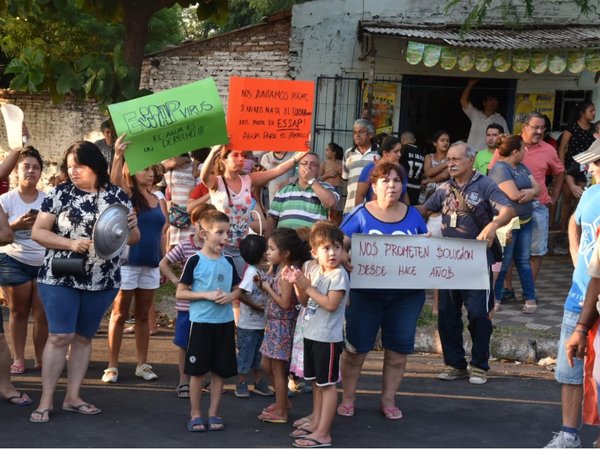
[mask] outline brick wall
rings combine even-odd
[[[57,167],[66,149],[75,141],[84,139],[95,140],[102,137],[99,130],[100,123],[107,118],[100,114],[96,104],[92,102],[82,103],[72,99],[67,99],[64,103],[53,105],[49,96],[45,95],[28,95],[7,90],[0,90],[0,102],[6,102],[14,104],[22,109],[31,137],[28,143],[39,150],[44,160],[45,167],[40,186],[47,183],[47,179],[57,171]],[[8,145],[4,123],[0,118],[0,158],[3,158]],[[15,179],[11,179],[13,186]]]
[[[161,51],[147,56],[143,62],[140,87],[150,89],[156,92],[185,84],[209,77],[213,77],[218,88],[225,108],[227,104],[227,96],[230,76],[260,77],[269,78],[289,78],[289,50],[291,23],[291,12],[284,12],[264,19],[261,23],[201,41],[196,42]]]

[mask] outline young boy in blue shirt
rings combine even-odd
[[[190,301],[190,316],[191,328],[185,363],[185,373],[190,376],[190,419],[187,424],[188,431],[196,432],[224,430],[225,426],[218,414],[224,379],[237,374],[234,315],[231,303],[233,299],[240,297],[242,291],[236,286],[240,281],[232,259],[223,256],[223,250],[228,241],[229,219],[224,213],[214,210],[204,212],[200,219],[200,233],[205,242],[202,250],[187,260],[175,294],[178,299]],[[206,423],[202,417],[200,406],[202,389],[202,377],[211,371],[211,399]]]
[[[321,222],[315,224],[310,233],[311,254],[316,258],[318,264],[306,265],[307,275],[302,270],[291,267],[284,268],[283,276],[289,282],[293,283],[300,301],[305,308],[304,325],[304,379],[314,380],[313,401],[313,416],[309,423],[304,424],[292,433],[294,447],[303,448],[330,447],[332,442],[330,432],[337,405],[337,394],[336,385],[340,380],[340,357],[343,347],[343,326],[345,309],[349,293],[349,275],[342,266],[344,233],[331,222]]]

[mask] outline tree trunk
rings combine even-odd
[[[149,23],[150,19],[155,13],[164,8],[172,6],[177,2],[174,0],[127,0],[122,2],[124,14],[124,25],[125,27],[123,51],[124,59],[125,63],[136,70],[137,74],[137,84],[139,87],[141,68],[144,55],[144,49],[149,37]]]

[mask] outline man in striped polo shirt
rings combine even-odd
[[[371,143],[375,132],[373,124],[368,119],[358,119],[354,122],[353,129],[353,138],[355,145],[346,150],[342,163],[343,167],[342,178],[347,181],[347,195],[344,210],[344,214],[350,212],[355,206],[355,199],[358,180],[363,168],[377,156],[377,146]]]
[[[269,233],[276,228],[281,227],[296,229],[304,227],[310,227],[319,220],[328,220],[328,211],[339,200],[339,196],[332,185],[318,180],[320,164],[318,154],[310,152],[299,160],[298,181],[287,185],[280,189],[274,198],[268,213],[267,228]]]

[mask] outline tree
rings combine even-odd
[[[482,25],[493,2],[498,0],[447,0],[446,12],[457,6],[466,4],[471,9],[463,23],[462,30],[467,31],[473,27]],[[526,18],[532,18],[535,10],[534,0],[501,0],[499,5],[502,10],[504,22],[511,25],[519,26],[521,18],[524,12]],[[592,10],[589,0],[572,0],[572,4],[580,10],[583,15],[588,15]]]
[[[32,40],[16,54],[6,67],[5,74],[13,74],[9,88],[34,93],[48,90],[57,102],[69,94],[83,98],[96,99],[103,105],[140,95],[139,86],[140,72],[145,47],[149,40],[149,32],[152,17],[158,12],[176,5],[186,7],[195,2],[183,0],[0,0],[0,16],[6,20],[12,18],[34,24],[44,20],[83,19],[79,14],[86,14],[105,24],[120,25],[123,31],[118,44],[109,49],[101,45],[89,45],[97,36],[93,34],[77,35],[70,42],[64,41],[62,45],[53,42],[49,35]],[[228,11],[228,0],[203,0],[196,13],[200,20],[212,19],[218,23],[225,23]],[[10,39],[4,39],[3,47],[10,48]]]
[[[229,0],[229,14],[225,23],[219,24],[212,20],[198,21],[195,12],[195,6],[187,8],[183,13],[184,27],[188,39],[202,39],[213,35],[231,31],[240,28],[258,23],[263,17],[271,15],[284,10],[290,9],[293,5],[307,0]]]

